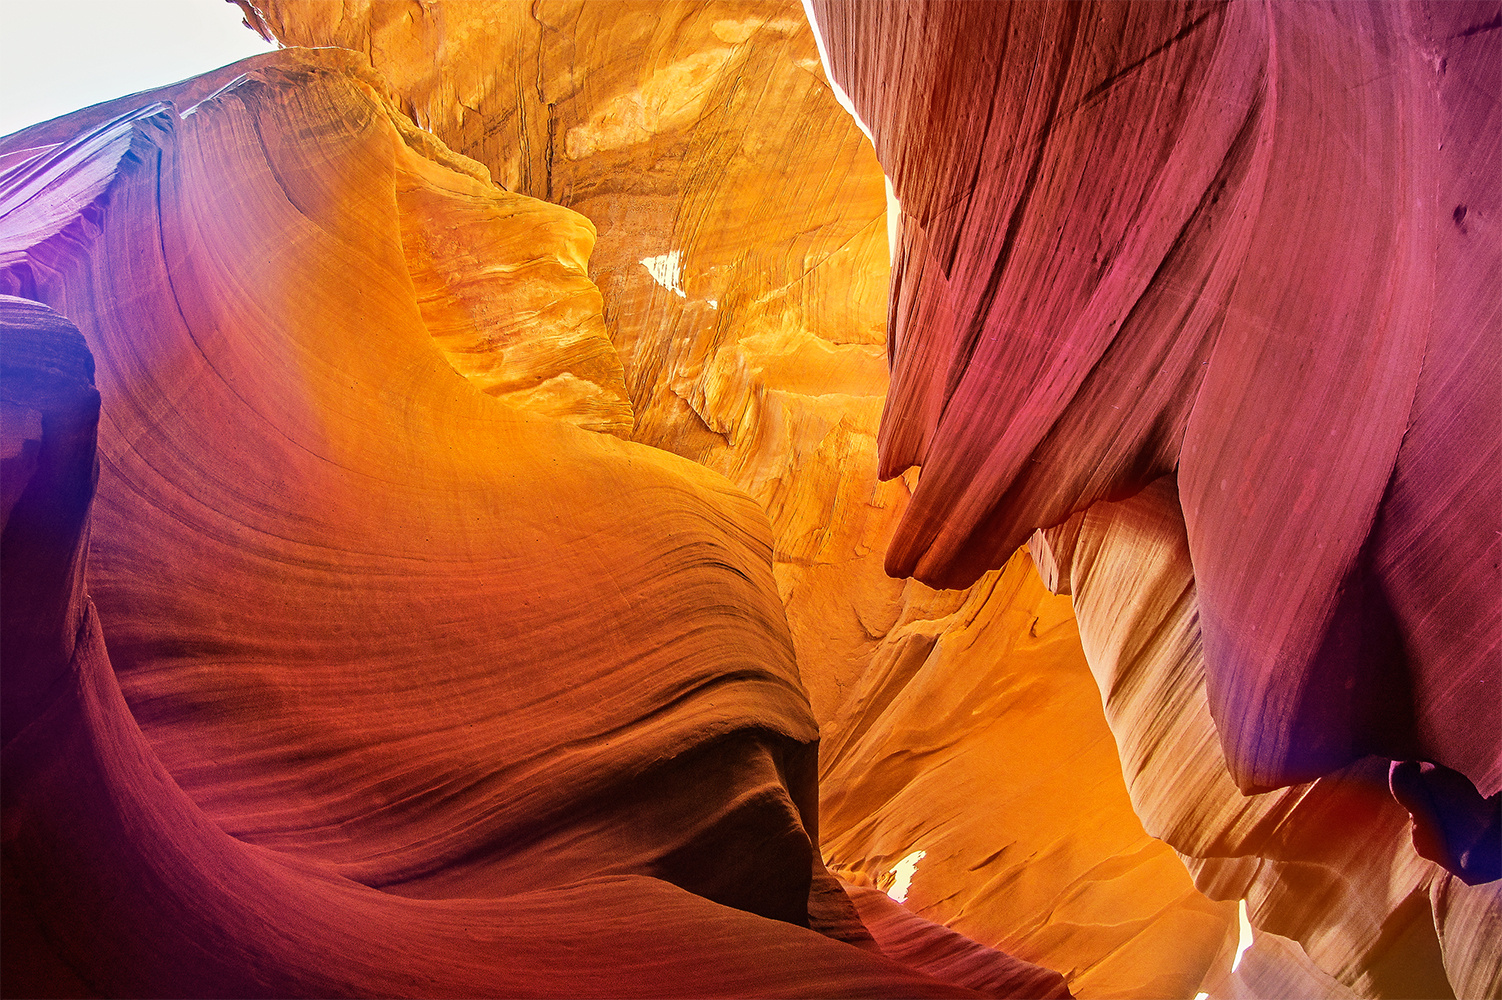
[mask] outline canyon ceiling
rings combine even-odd
[[[974,0],[240,0],[225,9],[283,49],[0,137],[0,366],[4,989],[8,996],[1498,997],[1502,983],[1502,3],[1008,3]]]

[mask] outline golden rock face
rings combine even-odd
[[[905,898],[909,908],[983,942],[1063,972],[1076,996],[1164,997],[1195,991],[1227,939],[1228,910],[1197,892],[1171,848],[1145,834],[1122,785],[1122,768],[1099,708],[1099,694],[1080,651],[1080,638],[1069,601],[1045,591],[1025,552],[1019,552],[1004,569],[986,576],[948,608],[908,607],[891,630],[840,717],[824,727],[821,749],[821,829],[825,857],[839,875],[892,890],[892,870],[915,851],[923,852]]]
[[[589,217],[600,233],[589,261],[625,371],[636,421],[634,439],[686,455],[729,476],[760,502],[773,521],[778,575],[805,658],[818,666],[805,678],[820,717],[831,716],[875,641],[869,636],[903,587],[879,572],[886,527],[906,493],[905,484],[877,485],[874,474],[874,433],[885,388],[884,331],[886,278],[885,205],[880,169],[858,130],[828,94],[812,34],[799,8],[786,4],[532,4],[438,7],[413,19],[387,5],[262,5],[268,24],[288,43],[348,46],[366,51],[419,121],[453,147],[484,162],[505,187],[561,202]],[[420,74],[436,50],[453,66]],[[540,74],[521,89],[515,82],[535,66]],[[849,593],[830,608],[827,595]]]
[[[388,4],[259,3],[267,27],[286,44],[342,46],[364,52],[415,120],[451,148],[486,165],[499,186],[573,208],[598,229],[588,271],[604,298],[605,320],[622,365],[635,421],[632,439],[687,456],[726,475],[759,501],[774,523],[777,574],[817,717],[831,716],[874,646],[864,627],[886,615],[903,588],[880,570],[886,539],[908,489],[875,479],[875,436],[886,389],[885,324],[888,271],[884,180],[869,144],[831,96],[803,10],[791,3],[516,3],[398,8]],[[486,365],[482,351],[463,345],[464,372]]]
[[[396,190],[402,245],[424,323],[456,370],[484,390],[522,409],[551,416],[587,428],[629,437],[634,421],[618,356],[605,330],[600,293],[585,271],[595,232],[586,218],[561,207],[496,189],[481,167],[474,174],[441,167],[405,144],[398,150]]]
[[[6,936],[30,957],[6,963],[6,991],[168,995],[667,995],[968,995],[966,990],[881,955],[816,855],[816,736],[771,568],[772,540],[764,513],[723,476],[674,454],[529,412],[459,376],[428,321],[436,311],[500,301],[582,302],[585,335],[598,293],[573,267],[589,227],[572,211],[481,187],[484,173],[405,124],[348,52],[282,51],[117,107],[99,107],[28,133],[9,147],[1,286],[5,338],[6,494]],[[987,981],[1000,992],[1067,995],[1057,974],[1002,956]],[[465,250],[531,234],[515,278],[465,271]]]
[[[1209,709],[1195,583],[1184,526],[1172,480],[1163,479],[1127,502],[1099,504],[1055,528],[1035,534],[1031,546],[1050,586],[1072,596],[1082,639],[1117,744],[1135,810],[1148,830],[1178,851],[1204,891],[1217,899],[1243,899],[1253,925],[1270,935],[1268,956],[1248,972],[1254,977],[1304,964],[1363,996],[1458,996],[1495,976],[1495,959],[1477,959],[1489,928],[1472,917],[1451,922],[1440,897],[1473,897],[1478,891],[1413,851],[1408,814],[1388,793],[1386,762],[1370,758],[1321,780],[1248,797],[1234,786]],[[1495,889],[1478,893],[1495,899]]]
[[[1050,660],[1072,683],[1035,700],[1034,737],[1046,734],[1052,749],[1003,767],[998,748],[968,726],[1008,710],[999,689],[972,706],[959,678],[996,677],[1029,601],[1050,600],[1034,585],[1027,598],[1015,592],[1027,563],[971,592],[942,593],[886,577],[881,563],[909,493],[909,482],[877,480],[876,436],[886,389],[887,199],[871,147],[824,82],[815,40],[796,5],[714,3],[538,5],[536,19],[462,4],[397,18],[393,8],[347,6],[338,18],[299,4],[263,4],[268,25],[287,43],[344,45],[364,50],[418,120],[453,147],[484,162],[498,180],[587,214],[600,230],[591,265],[638,413],[634,439],[682,453],[727,475],[759,502],[772,522],[776,571],[804,684],[823,730],[821,839],[826,859],[847,877],[873,879],[924,843],[934,813],[967,812],[948,844],[924,862],[914,903],[949,894],[949,903],[922,912],[983,942],[1064,972],[1079,995],[1153,996],[1197,986],[1231,927],[1225,911],[1198,894],[1169,850],[1146,839],[1121,788],[1118,766],[1077,643],[1066,624]],[[935,638],[951,632],[920,677],[874,677],[917,631]],[[938,711],[929,739],[938,758],[897,782],[888,756],[916,754],[904,715]],[[895,716],[858,746],[843,746],[844,731],[883,704]],[[1027,863],[1030,842],[1071,860],[1061,865]],[[986,784],[1000,797],[981,806],[959,789]],[[433,51],[456,72],[415,73]],[[1002,809],[1017,815],[1014,841],[995,826]],[[517,91],[511,82],[535,66],[537,87]],[[1088,792],[1060,794],[1089,769]],[[1081,761],[1073,774],[1047,760]],[[905,807],[886,797],[905,785]],[[1033,790],[1018,801],[1014,781]],[[1068,622],[1068,602],[1052,601]]]
[[[408,269],[401,189],[415,156],[386,103],[333,52],[270,57],[182,118],[163,107],[144,134],[131,123],[104,126],[161,151],[117,167],[106,226],[87,255],[52,242],[27,252],[63,254],[26,290],[70,312],[92,346],[105,408],[89,582],[126,696],[164,764],[213,821],[244,841],[319,860],[360,883],[423,896],[435,881],[450,894],[497,895],[589,874],[586,828],[545,835],[538,819],[562,812],[649,832],[621,841],[634,871],[666,866],[727,813],[770,811],[787,830],[765,846],[796,862],[781,909],[802,913],[809,845],[777,767],[817,734],[801,691],[770,568],[770,545],[761,513],[720,476],[675,456],[504,406],[456,376],[432,335]],[[626,786],[667,760],[685,768],[696,755],[715,769],[723,798],[609,804],[606,759]],[[618,587],[607,602],[563,595],[590,589],[604,558]],[[471,180],[427,159],[427,176],[455,188]],[[667,595],[708,612],[704,621],[656,605]],[[571,212],[549,207],[565,238],[583,228]],[[675,640],[636,642],[640,628],[673,632]],[[717,764],[693,749],[728,740]],[[561,283],[565,297],[588,280],[575,274]],[[631,528],[644,513],[660,535]],[[572,718],[568,733],[544,720]],[[708,609],[737,608],[724,622]]]

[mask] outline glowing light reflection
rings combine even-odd
[[[905,902],[918,862],[926,856],[926,851],[917,850],[902,858],[892,870],[894,881],[887,893],[891,898],[900,903]]]
[[[1252,946],[1254,938],[1253,929],[1248,916],[1246,900],[1239,900],[1239,937],[1236,955],[1232,968],[1233,973],[1237,970],[1247,949]]]

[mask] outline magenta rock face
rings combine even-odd
[[[1495,4],[1037,5],[918,3],[895,6],[810,0],[833,71],[871,134],[901,208],[889,348],[893,379],[881,435],[884,474],[922,466],[913,502],[887,556],[888,571],[955,587],[1002,563],[1030,532],[1176,470],[1199,597],[1210,702],[1233,778],[1247,792],[1307,781],[1369,755],[1442,765],[1468,784],[1472,812],[1502,788],[1502,531],[1502,456],[1499,452],[1502,238],[1498,228],[1499,112],[1494,83],[1502,49]]]

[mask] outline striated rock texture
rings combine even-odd
[[[694,463],[495,401],[456,373],[424,320],[483,299],[496,276],[437,256],[447,234],[497,246],[505,207],[558,230],[527,246],[575,245],[588,226],[566,212],[482,190],[483,173],[408,127],[346,52],[278,52],[120,108],[102,106],[8,139],[0,193],[0,285],[6,297],[5,991],[163,995],[968,995],[887,958],[808,930],[816,825],[814,736],[771,571],[765,516],[724,479]],[[583,281],[565,258],[526,277],[561,286],[544,301],[578,301],[573,330],[591,330]],[[98,490],[90,523],[92,436],[98,398]],[[435,217],[403,222],[415,195]],[[13,941],[30,942],[26,961],[11,962]]]
[[[486,392],[522,407],[593,429],[628,435],[633,421],[618,358],[604,329],[599,292],[584,271],[594,236],[593,226],[583,216],[494,187],[484,167],[452,152],[398,113],[387,116],[405,140],[393,156],[402,248],[424,323],[454,368]],[[0,168],[15,167],[44,149],[75,138],[80,128],[137,111],[160,99],[191,107],[234,79],[236,73],[227,68],[170,87],[116,99],[9,136]],[[331,55],[368,87],[385,87],[361,62]],[[10,229],[48,225],[48,220],[23,210],[6,220]],[[37,182],[25,180],[17,195],[34,190]]]
[[[711,995],[1169,995],[1481,996],[1500,992],[1502,797],[1498,792],[1498,283],[1495,5],[810,4],[820,37],[796,4],[740,1],[242,2],[252,27],[305,46],[94,108],[0,141],[0,264],[6,367],[6,543],[5,890],[6,992]],[[95,518],[85,520],[96,396],[103,396]],[[1235,900],[1247,900],[1257,939],[1237,954]]]
[[[4,523],[5,629],[4,878],[5,990],[12,996],[353,996],[510,995],[545,996],[780,995],[977,995],[907,973],[894,963],[786,923],[759,918],[645,876],[600,877],[497,899],[415,900],[362,885],[311,859],[248,845],[226,834],[188,798],[156,760],[121,695],[105,646],[98,612],[84,593],[84,558],[100,411],[88,347],[71,324],[40,304],[3,295],[0,306],[5,352],[0,384],[8,418],[17,408],[35,416],[13,424],[3,453],[5,481],[21,490]],[[1014,962],[1021,982],[1038,973]],[[33,598],[24,613],[13,597]]]
[[[1496,4],[1051,5],[919,2],[894,6],[811,0],[833,73],[871,133],[901,208],[889,346],[893,373],[880,439],[883,476],[919,464],[923,473],[886,558],[889,570],[940,585],[964,585],[1004,562],[1031,531],[1176,471],[1197,591],[1210,708],[1234,783],[1248,793],[1312,781],[1368,756],[1431,764],[1394,769],[1392,790],[1420,819],[1419,847],[1470,882],[1497,879],[1502,778],[1502,673],[1499,669],[1502,466],[1498,437],[1501,241],[1496,227],[1499,154]]]
[[[898,605],[905,587],[882,572],[882,553],[909,490],[876,480],[876,433],[888,381],[884,353],[888,263],[884,179],[867,140],[831,95],[803,9],[789,0],[662,0],[400,4],[256,2],[251,18],[287,45],[343,46],[364,53],[413,117],[452,148],[484,164],[506,189],[569,206],[599,228],[588,270],[604,296],[605,321],[622,362],[638,441],[676,452],[722,472],[759,502],[773,523],[775,569],[798,654],[817,719],[832,717],[871,655],[882,620]]]
[[[1122,772],[1067,600],[1047,594],[1023,552],[1001,572],[988,574],[941,615],[922,605],[905,608],[840,717],[824,727],[821,749],[821,827],[824,856],[838,874],[897,892],[915,912],[1005,951],[1061,971],[1078,997],[1190,996],[1235,937],[1234,916],[1196,891],[1172,849],[1145,834],[1122,785]]]
[[[417,120],[517,189],[558,200],[590,216],[600,230],[591,265],[638,414],[635,439],[681,453],[726,474],[764,506],[773,527],[774,565],[803,680],[825,737],[820,773],[824,856],[843,873],[875,878],[919,846],[930,849],[912,903],[946,924],[962,905],[928,906],[934,886],[970,885],[965,934],[1064,972],[1081,995],[1144,995],[1193,990],[1233,929],[1225,912],[1199,895],[1172,852],[1145,839],[1123,790],[1114,751],[1072,629],[1060,629],[1050,663],[1072,679],[1035,699],[1032,736],[1047,739],[1048,752],[1013,756],[1003,783],[993,753],[1008,698],[992,695],[980,710],[959,694],[966,671],[994,682],[1028,601],[1046,597],[1036,587],[1020,598],[1013,583],[947,595],[885,576],[882,556],[908,498],[908,482],[878,483],[875,438],[885,389],[886,197],[873,151],[823,80],[815,37],[795,4],[744,3],[332,5],[256,3],[266,30],[288,43],[348,46],[365,53]],[[901,718],[935,709],[951,712],[929,726],[928,756],[914,766],[899,823],[886,796],[896,779],[887,754],[915,754],[910,730],[881,728],[859,751],[842,747],[854,720],[887,707]],[[922,676],[888,670],[895,649],[911,660],[916,629],[957,633]],[[1002,872],[1016,873],[1028,856],[1019,843],[1047,846],[1058,861],[1030,865],[1025,890],[999,888]],[[952,789],[993,784],[996,798],[962,803]],[[948,815],[947,851],[934,851],[930,833],[938,815]],[[1071,768],[1084,755],[1091,778],[1085,793]],[[982,711],[993,739],[979,739],[972,710]],[[1029,788],[1028,796],[1008,797],[1010,783]]]
[[[190,109],[150,106],[14,169],[41,189],[20,211],[75,210],[78,226],[15,248],[1,283],[67,313],[92,343],[106,410],[90,584],[126,693],[170,772],[230,834],[318,855],[367,883],[419,885],[459,861],[506,885],[488,855],[528,843],[544,856],[513,865],[523,882],[578,862],[549,838],[543,818],[598,798],[599,762],[610,757],[638,774],[716,738],[804,742],[816,735],[797,685],[756,510],[697,466],[491,405],[451,371],[426,331],[401,247],[395,161],[410,151],[382,104],[334,55],[275,58]],[[671,624],[650,609],[669,597],[686,605],[743,609],[703,647],[690,617]],[[115,223],[92,235],[68,197],[97,170],[104,192],[90,207]],[[648,507],[670,545],[637,530],[636,496],[658,498]],[[671,702],[686,714],[637,731],[630,724]],[[576,745],[560,744],[549,720],[565,716],[577,723]],[[745,778],[758,786],[764,751],[747,746]],[[645,684],[621,665],[646,655]],[[620,590],[596,596],[602,565]],[[292,141],[301,129],[321,134],[315,148]],[[620,536],[613,555],[596,538]]]
[[[1031,967],[1008,955],[980,945],[940,925],[930,922],[889,898],[887,894],[867,886],[844,884],[863,921],[885,953],[946,981],[959,983],[986,992],[1012,987],[1028,997],[1053,998],[1071,996],[1059,974]]]
[[[589,429],[629,436],[634,420],[619,358],[605,330],[600,293],[585,272],[595,230],[584,217],[562,208],[495,188],[484,170],[451,154],[431,159],[421,135],[399,116],[392,117],[424,155],[407,146],[398,152],[395,183],[402,245],[424,324],[455,369],[484,391],[523,409],[561,419]]]
[[[1206,1000],[1259,1000],[1271,997],[1299,997],[1308,1000],[1354,1000],[1358,995],[1313,965],[1297,943],[1271,932],[1261,931],[1239,958],[1237,966],[1222,979],[1206,982],[1200,995]]]
[[[1313,968],[1361,996],[1417,997],[1494,995],[1502,985],[1502,952],[1495,944],[1499,883],[1474,889],[1413,851],[1408,814],[1388,794],[1387,763],[1371,757],[1315,782],[1246,797],[1233,783],[1210,714],[1196,589],[1183,520],[1171,478],[1164,478],[1130,501],[1096,505],[1057,528],[1035,535],[1031,546],[1049,586],[1071,594],[1082,640],[1118,746],[1133,803],[1147,830],[1181,853],[1203,891],[1220,899],[1245,899],[1253,924],[1270,935],[1267,955],[1253,966],[1254,979],[1296,972],[1299,962],[1284,961],[1290,948],[1302,948]],[[1452,920],[1445,901],[1459,891],[1467,900],[1467,916]],[[1282,988],[1301,994],[1315,987]]]

